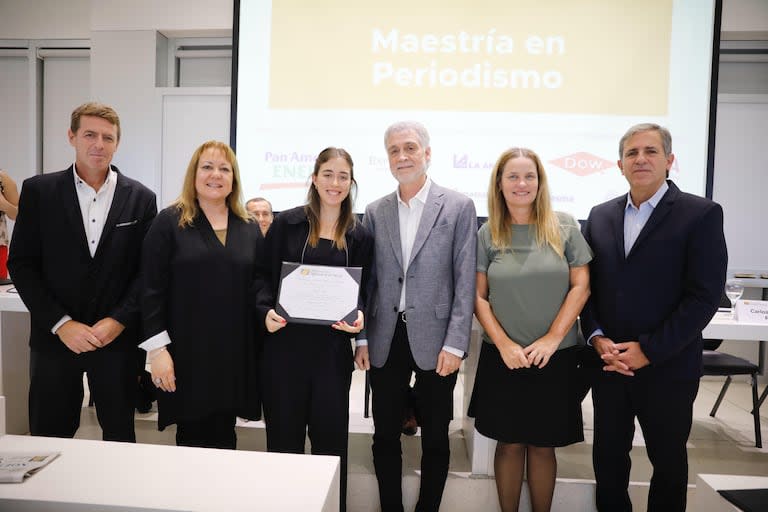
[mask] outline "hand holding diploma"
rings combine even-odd
[[[356,334],[360,332],[364,327],[364,317],[362,311],[358,310],[357,313],[357,319],[350,325],[343,319],[331,325],[335,329],[339,330],[344,331],[351,334]]]
[[[269,333],[273,333],[280,329],[284,327],[287,323],[286,319],[276,313],[275,309],[270,309],[265,318],[265,326]]]
[[[362,311],[358,310],[357,315],[357,319],[351,324],[348,323],[343,319],[331,325],[332,328],[352,334],[358,334],[364,327],[364,316]],[[270,309],[265,318],[265,326],[270,333],[273,333],[287,325],[287,320],[278,314],[274,309]]]

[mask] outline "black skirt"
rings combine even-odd
[[[580,393],[581,369],[581,347],[576,346],[556,351],[542,370],[535,367],[509,370],[494,344],[482,343],[475,382],[467,415],[475,418],[475,427],[482,435],[501,442],[527,444],[542,447],[558,447],[584,441]]]

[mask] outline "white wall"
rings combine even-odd
[[[7,39],[85,39],[90,38],[91,22],[90,11],[92,3],[99,3],[88,0],[0,0],[0,37]]]
[[[74,105],[78,105],[88,101],[91,96],[90,91],[90,59],[86,56],[81,57],[56,57],[46,58],[43,67],[43,100],[42,139],[45,143],[42,148],[42,169],[46,172],[58,171],[67,166],[71,159],[72,149],[67,136],[68,124],[65,120],[69,119]]]
[[[193,35],[200,32],[210,34],[211,30],[225,35],[232,29],[233,0],[131,0],[127,2],[123,0],[0,0],[0,36],[4,39],[88,39],[92,30],[108,30],[112,31],[153,29],[186,35]]]
[[[91,66],[91,94],[93,99],[113,106],[120,116],[122,133],[119,147],[113,162],[126,174],[142,182],[154,190],[158,190],[160,184],[161,114],[159,97],[155,90],[155,59],[156,36],[154,30],[137,30],[103,31],[92,31]]]
[[[113,0],[0,0],[0,34],[7,46],[24,45],[30,40],[44,40],[55,45],[65,40],[90,40],[90,92],[85,93],[92,99],[113,105],[121,117],[122,138],[113,162],[125,172],[161,194],[162,136],[163,132],[162,91],[156,88],[157,46],[158,31],[174,37],[231,36],[233,8],[233,0],[134,0],[129,3]],[[0,153],[13,154],[15,158],[3,158],[0,167],[10,169],[13,177],[18,181],[44,170],[57,170],[69,164],[69,158],[52,165],[47,159],[45,168],[37,155],[39,150],[32,142],[38,124],[35,120],[34,90],[29,79],[24,83],[0,80],[5,99],[0,101],[4,111],[23,122],[6,123],[1,133],[8,132],[0,144]],[[55,146],[66,144],[67,114],[61,117],[61,130],[47,127],[48,134],[59,133]],[[228,105],[225,113],[227,120],[217,138],[228,140]],[[23,67],[24,58],[15,62],[0,59],[0,65]],[[206,123],[206,119],[194,118],[192,109],[189,123]]]
[[[121,0],[92,0],[91,30],[134,30],[155,29],[165,32],[192,36],[199,32],[211,35],[211,31],[218,31],[219,35],[232,30],[233,8],[233,0],[132,0],[128,2]]]
[[[768,202],[765,197],[768,186],[768,175],[765,171],[764,147],[768,147],[768,95],[731,95],[719,95],[718,109],[713,199],[724,206],[724,226],[728,248],[730,269],[761,270],[768,273],[768,239],[765,235],[765,220],[768,216]]]
[[[764,34],[768,33],[768,1],[764,0],[723,0],[723,10],[721,24],[721,30],[724,32],[760,32]]]
[[[35,89],[30,78],[30,68],[29,59],[25,57],[0,57],[0,112],[2,112],[2,121],[0,121],[0,168],[7,170],[12,178],[19,183],[36,164],[35,157],[35,123],[29,113],[34,110]]]

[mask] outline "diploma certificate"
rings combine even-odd
[[[357,319],[358,299],[362,273],[362,267],[346,267],[315,265],[283,262],[282,265],[276,312],[290,321],[300,323],[330,325],[341,320],[346,320],[350,325]]]

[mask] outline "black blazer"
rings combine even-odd
[[[594,207],[584,226],[584,235],[595,254],[590,266],[591,294],[581,318],[584,335],[588,338],[597,327],[616,342],[639,340],[643,351],[651,362],[650,367],[639,371],[651,371],[673,378],[693,379],[701,376],[702,354],[702,331],[717,310],[724,287],[727,265],[727,252],[723,229],[723,211],[719,204],[681,191],[669,180],[669,189],[658,204],[628,255],[624,255],[624,213],[627,199],[625,195]]]
[[[70,315],[72,319],[90,325],[105,317],[112,317],[127,327],[105,350],[134,350],[139,341],[138,319],[139,268],[142,241],[157,211],[155,194],[142,184],[125,176],[112,167],[118,173],[115,193],[95,255],[91,257],[87,243],[85,230],[74,184],[73,166],[63,171],[33,177],[24,181],[19,203],[19,210],[11,242],[8,266],[15,285],[31,316],[30,346],[33,350],[68,352],[67,348],[50,330],[65,315]]]
[[[233,411],[238,416],[253,420],[260,419],[261,409],[258,364],[261,342],[254,325],[254,306],[257,291],[262,282],[260,266],[263,258],[263,238],[257,223],[243,221],[229,210],[226,245],[222,245],[204,214],[200,211],[191,226],[179,228],[180,210],[173,205],[160,212],[151,227],[144,242],[141,304],[144,340],[167,330],[171,341],[168,349],[174,361],[177,390],[173,393],[158,393],[159,407],[158,425],[160,429],[173,423],[204,418],[216,413]]]

